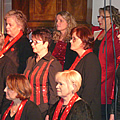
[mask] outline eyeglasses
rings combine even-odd
[[[109,16],[97,16],[98,20],[100,17],[102,19],[111,17]]]
[[[44,41],[40,40],[42,41],[36,41],[30,40],[31,45],[33,43],[35,45],[40,43]]]

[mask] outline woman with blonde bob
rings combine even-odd
[[[6,82],[6,89],[5,87],[4,92],[6,92],[6,98],[11,101],[12,101],[9,105],[5,105],[2,111],[2,114],[1,119],[4,120],[33,120],[33,119],[38,120],[42,120],[41,113],[38,107],[34,103],[27,99],[29,99],[31,95],[32,90],[31,92],[31,87],[29,82],[24,75],[20,74],[12,74],[8,76]]]
[[[91,110],[87,103],[81,98],[78,96],[76,92],[80,89],[81,85],[82,79],[81,75],[76,71],[74,70],[66,70],[62,72],[58,72],[55,77],[55,81],[57,82],[56,90],[57,88],[57,94],[60,98],[61,97],[60,101],[59,101],[52,107],[50,111],[49,118],[51,120],[74,120],[88,120],[86,119],[92,120],[93,118]],[[47,117],[46,120],[48,119]]]

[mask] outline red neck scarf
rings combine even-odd
[[[8,41],[9,41],[10,37],[9,35],[6,36],[5,41],[5,42],[1,51],[0,52],[0,56],[9,50],[10,47],[20,39],[23,34],[23,32],[21,30],[18,35],[7,45]]]
[[[94,51],[91,49],[87,49],[82,55],[81,57],[77,56],[74,62],[69,69],[70,70],[74,70],[77,65],[82,58],[88,54],[89,53]]]
[[[69,102],[62,115],[60,119],[61,120],[66,120],[66,118],[69,113],[69,112],[71,109],[73,105],[78,98],[79,97],[76,92]],[[58,120],[58,117],[63,104],[63,99],[61,98],[55,110],[52,120]]]
[[[15,119],[13,120],[20,120],[23,109],[27,101],[28,100],[23,100],[20,105],[15,116]],[[2,120],[5,120],[11,108],[14,103],[15,102],[12,102],[9,107],[5,112],[3,115]]]

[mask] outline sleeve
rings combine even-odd
[[[84,66],[83,70],[84,68],[83,72],[84,70],[82,77],[83,77],[83,81],[84,87],[81,94],[83,96],[81,96],[84,100],[88,102],[89,105],[91,105],[93,100],[93,98],[99,100],[100,100],[101,92],[101,72],[100,72],[101,70],[99,61],[97,57],[98,56],[92,55],[94,56],[89,56],[89,58],[87,58],[84,64],[85,64],[85,68]],[[98,98],[95,98],[96,97]]]
[[[114,33],[114,39],[115,47],[116,59],[119,57],[120,57],[120,41],[117,36],[117,33]],[[120,62],[120,60],[116,62],[119,64]]]
[[[48,90],[49,88],[49,104],[50,104],[54,105],[52,104],[57,103],[55,102],[59,100],[59,97],[57,95],[56,86],[55,77],[56,73],[62,71],[62,67],[60,63],[58,62],[60,61],[54,60],[51,64],[49,70],[49,85],[50,83]]]
[[[79,101],[72,110],[71,108],[71,111],[69,117],[68,115],[69,118],[67,119],[72,120],[93,120],[93,117],[92,112],[90,108],[87,103],[83,102],[81,103],[83,104],[79,104]],[[77,105],[77,106],[76,107],[76,105]]]
[[[114,110],[115,104],[113,99],[112,102],[110,114],[114,114]]]
[[[29,42],[29,40],[26,37],[25,38],[23,38],[23,40],[21,40],[21,41],[18,47],[19,47],[19,54],[18,55],[19,56],[19,68],[18,68],[18,73],[23,73],[26,67],[26,61],[30,56],[33,56],[35,54],[33,53],[32,48]],[[22,38],[21,39],[22,39]]]

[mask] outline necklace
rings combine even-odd
[[[61,120],[66,120],[67,114],[68,116],[69,112],[71,109],[73,105],[78,98],[79,97],[76,92],[69,102],[64,111],[60,119]],[[61,97],[60,101],[59,101],[54,113],[52,120],[58,120],[58,117],[63,104],[63,100]]]

